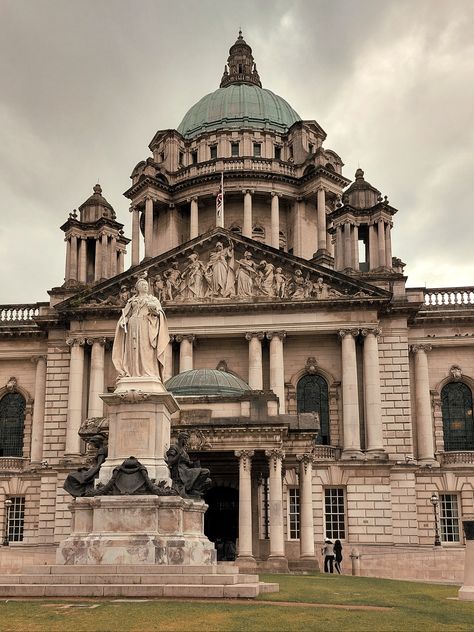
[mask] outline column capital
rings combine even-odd
[[[307,473],[308,467],[308,466],[313,464],[315,462],[315,458],[313,454],[311,453],[305,453],[301,454],[297,454],[296,457],[297,461],[301,463],[302,464],[304,468],[304,472]]]
[[[377,338],[381,333],[381,329],[376,327],[372,328],[364,328],[360,330],[361,335],[364,337],[369,336],[367,335],[372,334]]]
[[[272,332],[268,332],[266,333],[266,337],[268,340],[272,340],[274,338],[278,338],[283,342],[286,337],[286,331],[274,331]]]
[[[338,336],[342,339],[349,335],[355,338],[359,335],[359,331],[361,331],[357,328],[353,328],[355,329],[342,329],[338,330]]]
[[[282,449],[276,448],[274,448],[270,450],[265,450],[265,456],[269,459],[270,463],[271,466],[272,464],[275,471],[276,469],[278,460],[281,461],[285,458],[285,453]]]
[[[412,344],[414,345],[410,345],[410,351],[415,354],[422,352],[426,353],[431,351],[432,349],[432,345],[430,344]]]
[[[275,197],[275,196],[279,198],[280,197],[282,197],[282,193],[273,191],[271,191],[271,196],[274,197]]]
[[[242,194],[248,194],[253,195],[255,192],[255,190],[253,189],[242,189]]]
[[[105,346],[107,342],[107,338],[104,336],[100,337],[88,338],[86,340],[87,345],[91,346],[96,343],[100,344],[101,346]]]
[[[246,332],[245,335],[245,339],[248,341],[255,337],[259,339],[257,340],[263,340],[265,336],[264,332]]]
[[[175,340],[179,343],[180,343],[184,340],[186,340],[192,344],[196,341],[197,337],[193,334],[177,334],[179,335],[175,335]]]
[[[248,450],[244,449],[233,452],[238,459],[244,471],[250,470],[251,466],[251,460],[254,455],[254,450]]]
[[[198,196],[192,196],[188,198],[187,197],[187,202],[189,203],[193,202],[197,203],[198,201]]]
[[[47,361],[47,355],[45,354],[39,354],[31,357],[30,360],[33,364],[37,364],[40,360]]]
[[[66,344],[71,347],[76,346],[81,346],[81,347],[85,345],[86,341],[84,337],[70,337],[66,339]]]

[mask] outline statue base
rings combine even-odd
[[[165,481],[170,485],[169,470],[164,458],[170,442],[170,431],[171,415],[180,408],[172,394],[168,392],[157,378],[121,378],[114,393],[104,394],[101,397],[107,406],[107,415],[109,419],[109,432],[108,457],[100,471],[99,482],[105,484],[110,480],[114,468],[119,466],[130,456],[136,457],[147,469],[149,478],[158,482]]]
[[[60,543],[57,552],[57,563],[71,565],[111,564],[204,566],[216,564],[216,552],[213,544],[204,534],[204,516],[207,506],[204,502],[173,496],[112,496],[76,498],[70,505],[72,516],[72,534]]]

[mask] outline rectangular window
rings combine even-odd
[[[210,159],[216,159],[217,157],[217,145],[214,145],[210,146]]]
[[[309,143],[308,150],[310,154],[312,154],[314,150],[314,145],[311,143]]]
[[[300,503],[299,488],[288,488],[288,523],[289,539],[300,539]]]
[[[281,160],[281,147],[279,146],[275,146],[274,150],[275,154],[275,159]]]
[[[7,537],[9,542],[18,542],[23,541],[24,522],[25,510],[25,496],[14,496],[7,499],[12,503],[7,509]]]
[[[232,142],[231,145],[231,156],[234,157],[238,157],[239,155],[239,143],[237,142]]]
[[[289,157],[291,161],[293,158],[293,146],[291,145],[290,144],[288,148],[289,150]]]
[[[326,537],[332,539],[345,539],[345,495],[344,488],[327,488],[325,491],[325,525]]]
[[[184,158],[184,154],[181,150],[179,153],[179,165],[183,165]]]
[[[191,152],[192,164],[197,164],[198,160],[198,153],[197,151],[193,151]]]
[[[440,494],[440,514],[441,540],[444,542],[460,542],[459,514],[458,509],[458,497],[454,494]]]
[[[253,146],[253,153],[254,157],[261,157],[261,144],[259,143],[254,143]]]

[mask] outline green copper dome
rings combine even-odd
[[[193,138],[205,132],[226,128],[237,128],[248,127],[260,130],[269,130],[284,133],[296,122],[302,119],[285,100],[269,90],[258,86],[241,83],[234,83],[224,88],[220,88],[204,97],[189,109],[179,126],[178,131],[186,138]]]
[[[199,396],[203,395],[220,396],[239,396],[252,389],[242,380],[232,374],[222,370],[212,369],[197,369],[183,372],[169,379],[166,383],[166,389],[176,396]]]

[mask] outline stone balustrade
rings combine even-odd
[[[340,456],[340,448],[332,446],[326,445],[315,445],[312,454],[314,459],[324,461],[330,460],[331,461],[338,460]]]
[[[466,287],[436,288],[432,289],[428,288],[424,289],[424,301],[426,307],[451,306],[474,306],[474,287],[464,286]]]
[[[14,304],[0,305],[0,324],[17,324],[34,321],[32,320],[40,314],[40,308],[48,303],[34,303],[32,304]]]
[[[437,456],[439,461],[441,465],[474,465],[474,451],[450,451],[448,452],[439,452]]]
[[[222,158],[190,165],[181,169],[175,176],[175,182],[181,182],[190,178],[213,173],[250,169],[259,172],[275,172],[285,175],[296,176],[296,166],[275,159],[247,157],[234,157],[232,158]]]
[[[0,457],[0,472],[4,473],[7,472],[20,472],[24,469],[26,462],[27,464],[27,459],[20,457]]]

